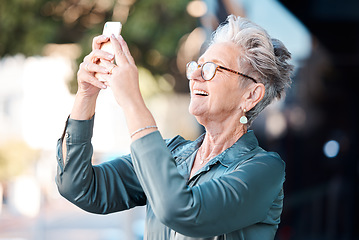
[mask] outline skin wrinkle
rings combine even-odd
[[[242,97],[247,89],[241,89],[236,74],[224,74],[218,71],[211,81],[204,81],[200,76],[200,70],[198,69],[192,75],[192,79],[190,80],[191,98],[189,109],[190,113],[194,115],[199,123],[206,127],[206,135],[196,157],[191,174],[191,177],[198,169],[198,162],[202,160],[207,161],[216,156],[234,144],[246,131],[246,126],[238,123],[241,116],[243,116],[243,110],[240,108]],[[219,43],[211,46],[199,59],[199,63],[210,61],[216,62],[227,67],[234,68],[233,59],[239,54],[238,49],[233,50],[234,45],[231,43]],[[203,97],[197,97],[193,96],[193,89],[200,89],[209,93],[209,96]]]

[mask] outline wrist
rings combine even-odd
[[[91,102],[96,101],[99,94],[99,92],[98,92],[94,94],[89,95],[91,94],[89,94],[85,91],[78,90],[75,96],[76,99],[81,99],[82,101],[86,101]]]
[[[78,92],[75,97],[75,101],[70,115],[70,118],[76,120],[88,120],[92,118],[95,113],[96,104],[97,96],[98,94],[94,96],[89,96]]]
[[[132,102],[126,105],[123,109],[128,127],[129,132],[131,137],[133,141],[153,131],[157,130],[157,126],[155,121],[151,113],[145,104],[143,100],[136,102]]]
[[[142,113],[148,111],[147,107],[142,97],[143,96],[141,96],[137,98],[127,99],[127,101],[120,105],[122,109],[126,115],[137,115],[138,113]]]

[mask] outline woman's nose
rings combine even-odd
[[[202,77],[201,72],[201,68],[199,67],[195,70],[194,70],[190,76],[190,80],[204,81],[204,79]]]

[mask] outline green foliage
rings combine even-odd
[[[54,37],[57,29],[58,23],[51,18],[41,15],[41,7],[48,1],[44,0],[2,0],[0,6],[0,56],[11,55],[18,53],[22,53],[26,55],[31,55],[40,53],[44,44],[55,40]]]
[[[128,44],[137,65],[141,66],[149,70],[155,76],[159,76],[167,73],[174,77],[177,89],[187,89],[187,81],[184,81],[184,77],[179,72],[176,65],[176,57],[179,41],[184,35],[189,33],[195,28],[197,24],[196,20],[187,14],[186,7],[189,1],[142,0],[141,0],[134,3],[131,8],[127,21],[123,24],[122,35]],[[91,41],[94,36],[101,34],[103,25],[107,21],[113,20],[109,17],[99,24],[89,29],[81,40],[81,44],[83,49],[83,55],[77,60],[77,67],[83,59],[91,50]],[[77,87],[76,77],[70,83],[70,89],[75,94]]]
[[[100,0],[1,0],[0,9],[0,56],[11,55],[22,53],[28,56],[41,54],[43,46],[48,43],[80,43],[83,49],[83,53],[78,60],[78,65],[91,50],[91,42],[93,37],[102,33],[103,24],[107,21],[115,21],[114,7],[122,9],[129,8],[129,14],[126,22],[124,22],[122,35],[128,43],[135,60],[138,65],[150,70],[153,75],[171,74],[175,78],[183,78],[177,71],[175,59],[179,41],[181,37],[190,32],[196,27],[196,20],[187,14],[186,7],[189,1],[146,0],[130,1]],[[77,88],[76,75],[70,85],[70,91],[75,92]]]
[[[175,1],[153,0],[151,1],[140,1],[135,4],[129,17],[123,28],[123,33],[124,37],[129,44],[131,50],[136,49],[134,56],[137,63],[148,69],[155,74],[171,73],[173,75],[177,74],[175,67],[169,66],[175,63],[176,53],[180,39],[186,34],[191,32],[196,26],[196,21],[186,13],[186,7],[188,1]]]

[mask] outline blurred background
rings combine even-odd
[[[275,239],[282,240],[296,239],[315,240],[359,239],[358,180],[358,153],[354,151],[358,144],[357,86],[359,63],[359,1],[353,0],[191,0],[174,1],[156,0],[1,0],[0,9],[0,240],[47,240],[66,239],[107,240],[118,239],[133,240],[142,239],[144,224],[144,207],[104,216],[87,213],[70,204],[58,194],[54,180],[56,173],[56,141],[61,136],[66,118],[70,112],[77,87],[76,78],[79,63],[90,51],[93,37],[102,33],[103,24],[107,21],[121,21],[123,25],[122,35],[128,43],[139,69],[141,89],[147,104],[156,118],[160,130],[166,139],[179,134],[193,141],[203,130],[188,113],[187,108],[189,102],[188,83],[184,75],[185,65],[188,61],[197,59],[212,31],[230,14],[247,17],[267,29],[270,35],[283,41],[293,56],[292,62],[296,68],[292,86],[285,99],[275,103],[259,116],[252,126],[261,144],[265,149],[278,152],[287,163],[287,174],[285,186],[286,197],[281,223]],[[100,92],[98,101],[93,141],[95,151],[93,160],[95,164],[110,160],[117,155],[129,152],[129,139],[122,111],[117,107],[109,89]]]

